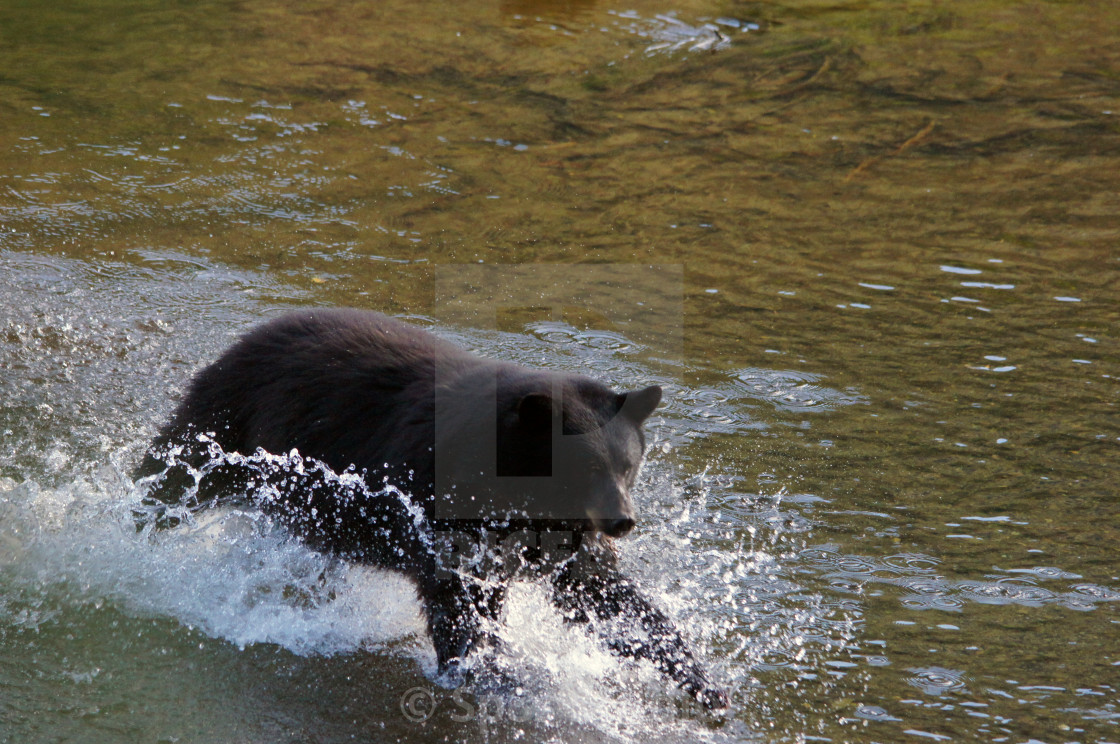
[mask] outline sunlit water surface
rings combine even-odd
[[[1113,3],[639,3],[621,6],[586,1],[458,4],[209,3],[11,3],[0,9],[0,572],[0,742],[609,741],[1115,741],[1120,739],[1120,509],[1117,497],[1120,289],[1120,48],[1113,37],[1120,18]],[[306,304],[366,306],[407,317],[486,356],[592,374],[621,388],[657,383],[666,388],[637,495],[641,528],[619,544],[625,566],[678,621],[733,701],[725,715],[699,712],[644,665],[622,662],[552,612],[539,586],[518,584],[504,621],[502,665],[523,687],[459,700],[433,683],[434,660],[411,587],[401,579],[311,553],[251,509],[206,512],[178,530],[138,535],[129,512],[139,495],[127,475],[191,375],[254,322]],[[642,339],[610,320],[582,288],[559,307],[521,308],[488,330],[441,321],[440,266],[563,262],[575,287],[589,264],[684,266],[678,296],[650,298],[649,308],[681,307],[674,320]],[[429,720],[409,720],[417,687],[434,696]]]

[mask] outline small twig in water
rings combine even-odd
[[[891,156],[897,156],[923,139],[932,131],[935,126],[935,122],[931,119],[924,127],[889,154]],[[872,165],[885,157],[884,155],[879,155],[865,159],[844,178],[845,183],[849,182],[857,175],[868,169]]]

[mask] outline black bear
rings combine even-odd
[[[514,563],[548,577],[554,603],[571,622],[593,622],[615,653],[649,660],[707,708],[725,707],[727,697],[710,683],[672,622],[619,572],[611,541],[634,528],[634,509],[629,495],[645,446],[641,425],[661,401],[660,387],[618,394],[592,379],[479,358],[419,328],[374,312],[343,309],[313,309],[286,315],[251,331],[193,379],[181,403],[155,440],[135,475],[149,483],[146,520],[173,524],[177,507],[194,509],[227,495],[250,494],[309,545],[349,559],[403,572],[416,582],[441,673],[455,675],[469,653],[493,640],[484,630],[484,619],[497,620]],[[511,535],[518,539],[514,557],[499,565],[471,547],[510,543]]]

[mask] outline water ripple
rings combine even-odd
[[[936,573],[941,561],[923,554],[905,553],[882,557],[847,555],[841,553],[832,545],[807,547],[798,553],[801,560],[819,568],[824,578],[839,591],[849,593],[868,583],[887,584],[903,590],[898,600],[905,607],[915,610],[959,611],[966,603],[1036,607],[1052,604],[1082,611],[1091,610],[1106,602],[1120,602],[1120,591],[1094,584],[1076,583],[1066,589],[1041,587],[1037,581],[1058,581],[1081,576],[1053,567],[1007,570],[1012,576],[996,575],[975,579],[951,580]]]
[[[914,674],[906,679],[908,683],[929,695],[940,696],[948,692],[962,692],[966,690],[965,675],[962,671],[933,666],[935,667],[922,667],[909,669]]]
[[[653,41],[646,49],[647,54],[706,51],[712,51],[728,47],[736,34],[759,29],[759,25],[730,18],[719,18],[712,20],[702,20],[695,25],[681,21],[674,12],[655,15],[651,18],[643,17],[635,11],[610,12],[620,18],[624,29],[635,35]]]
[[[841,391],[820,384],[821,376],[801,371],[749,368],[737,371],[733,385],[746,397],[768,403],[779,409],[792,412],[805,412],[831,410],[842,406],[869,402],[865,397],[850,389]]]
[[[880,722],[898,722],[902,720],[889,714],[886,710],[878,706],[870,705],[860,705],[854,714],[861,719]]]
[[[658,383],[665,391],[665,402],[658,413],[676,432],[671,443],[714,434],[733,434],[766,429],[771,424],[752,414],[760,401],[783,412],[797,413],[833,410],[841,406],[866,402],[866,398],[852,390],[838,390],[821,384],[822,376],[798,371],[755,368],[737,371],[724,381],[685,385],[672,379],[677,367],[670,362],[666,374],[651,375],[647,347],[614,330],[579,328],[561,321],[538,321],[525,324],[525,333],[434,330],[482,355],[534,366],[548,364],[551,368],[576,373],[585,373],[592,367],[596,376],[622,388]]]

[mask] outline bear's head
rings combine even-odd
[[[488,394],[444,403],[454,412],[441,425],[437,410],[436,493],[435,516],[534,529],[594,530],[617,538],[633,529],[636,517],[630,495],[646,445],[641,426],[661,401],[662,389],[654,385],[638,391],[618,393],[587,377],[533,372],[515,368],[499,371]],[[464,409],[477,415],[463,417]]]

